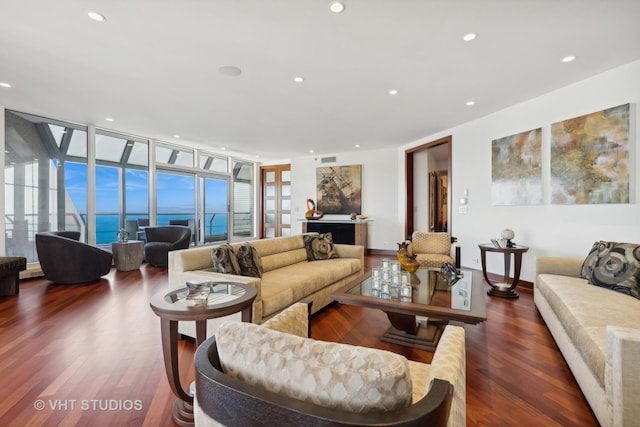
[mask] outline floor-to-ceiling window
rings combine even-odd
[[[41,231],[72,230],[81,231],[81,240],[86,241],[87,183],[87,132],[85,127],[26,114],[7,110],[5,114],[5,163],[4,168],[5,186],[4,190],[5,202],[5,251],[6,255],[25,256],[29,262],[37,261],[37,254],[35,248],[35,233]]]
[[[232,169],[233,187],[233,234],[234,238],[246,238],[255,235],[254,224],[255,213],[254,206],[254,178],[255,176],[253,163],[236,160],[234,160]]]
[[[109,132],[98,130],[95,138],[96,150],[96,244],[108,244],[114,241],[119,230],[123,229],[128,230],[130,238],[134,239],[139,237],[139,225],[148,225],[148,145],[147,141]],[[128,223],[134,222],[135,226],[131,229]]]

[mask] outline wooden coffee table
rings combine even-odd
[[[475,325],[486,320],[485,293],[483,289],[482,272],[462,269],[463,277],[452,285],[451,280],[444,276],[436,269],[427,269],[419,268],[412,277],[412,291],[410,297],[403,297],[391,287],[391,294],[382,296],[376,289],[372,289],[372,281],[369,273],[365,278],[344,287],[332,295],[333,299],[341,303],[379,309],[386,313],[392,326],[386,331],[381,340],[430,351],[434,351],[446,324],[452,321],[456,321]],[[417,321],[416,316],[428,317],[426,327]]]

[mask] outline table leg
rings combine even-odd
[[[173,417],[175,422],[182,427],[190,427],[194,425],[193,410],[193,396],[183,390],[179,377],[178,358],[178,322],[169,319],[161,318],[161,332],[164,362],[168,380],[172,391],[178,397],[173,406]]]
[[[420,349],[430,351],[435,351],[440,338],[448,321],[444,321],[429,319],[426,328],[419,326],[416,322],[416,316],[400,313],[386,312],[387,315],[392,325],[383,335],[380,339],[383,341]]]
[[[491,287],[487,294],[492,296],[496,296],[506,298],[519,298],[519,294],[515,290],[519,278],[522,254],[520,253],[514,253],[514,274],[514,280],[509,284],[509,278],[511,257],[511,253],[504,253],[504,258],[505,270],[502,283],[493,283],[487,280]]]

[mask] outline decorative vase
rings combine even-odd
[[[397,243],[398,247],[397,257],[398,261],[402,264],[406,257],[409,255],[408,250],[409,243],[407,242],[400,242],[402,243]]]
[[[514,246],[512,239],[514,238],[515,234],[513,230],[509,229],[505,229],[501,231],[501,238],[506,240],[506,242],[505,246],[510,248]]]
[[[117,237],[120,242],[127,242],[130,233],[126,230],[125,229],[121,229],[116,233],[117,235]]]
[[[407,253],[407,255],[405,256],[403,261],[401,261],[400,260],[402,269],[411,273],[415,273],[420,266],[420,264],[416,259],[416,255],[412,255]]]

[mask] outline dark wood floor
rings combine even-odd
[[[152,295],[167,288],[167,270],[143,265],[139,271],[125,272],[113,271],[99,282],[82,285],[55,285],[43,279],[33,279],[21,282],[20,296],[0,298],[0,426],[172,426],[171,407],[174,400],[165,375],[161,349],[159,320],[150,309],[148,302]],[[596,421],[535,307],[530,292],[522,292],[518,300],[487,298],[487,321],[478,325],[466,325],[467,377],[467,426],[597,426]],[[315,316],[312,323],[312,337],[319,339],[385,349],[399,353],[413,360],[429,362],[433,353],[381,342],[377,339],[387,328],[388,322],[383,312],[333,303]],[[183,340],[180,344],[181,374],[186,384],[193,379],[193,343]]]

